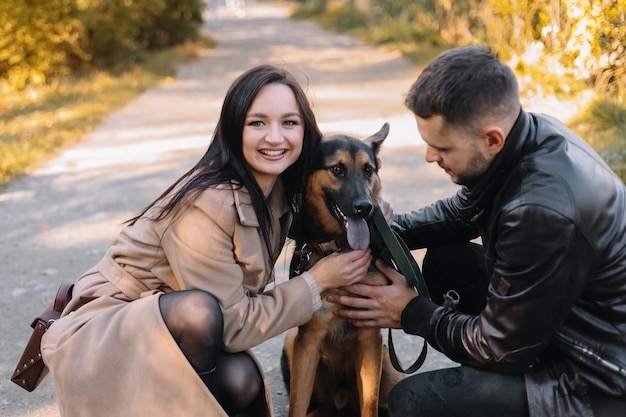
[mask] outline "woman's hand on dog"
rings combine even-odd
[[[349,320],[354,326],[361,327],[401,328],[401,318],[402,312],[406,306],[417,294],[413,289],[407,286],[405,278],[398,272],[381,261],[376,261],[376,267],[390,279],[390,285],[374,286],[363,284],[355,284],[344,288],[348,291],[355,294],[355,296],[331,294],[327,297],[327,301],[344,306],[334,313]]]
[[[363,250],[356,250],[345,252],[337,252],[323,258],[314,265],[309,271],[313,276],[318,286],[320,293],[328,289],[352,285],[362,280],[365,276],[371,263],[371,253],[369,249]]]

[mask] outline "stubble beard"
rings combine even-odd
[[[478,180],[487,169],[490,163],[482,154],[476,146],[469,160],[465,171],[461,173],[456,173],[456,180],[452,179],[454,183],[464,186],[470,186],[476,183]]]

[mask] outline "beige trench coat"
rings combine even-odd
[[[264,288],[273,280],[272,266],[275,260],[268,260],[248,192],[227,185],[205,191],[183,212],[164,221],[155,222],[142,219],[122,231],[99,264],[80,277],[75,285],[72,301],[61,319],[53,324],[42,340],[42,354],[52,376],[62,417],[128,416],[133,417],[201,417],[226,415],[179,349],[162,320],[157,297],[166,292],[194,288],[206,290],[219,298],[223,312],[225,349],[232,352],[247,350],[293,327],[304,323],[312,317],[313,309],[311,291],[303,278],[297,277],[264,292]],[[275,221],[274,252],[279,254],[292,216],[284,200],[281,186],[278,182],[268,199]],[[101,296],[79,308],[81,296]],[[273,412],[266,380],[266,399],[270,416]]]

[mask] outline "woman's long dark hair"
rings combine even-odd
[[[305,177],[312,163],[312,159],[322,136],[307,97],[299,83],[291,73],[284,69],[269,65],[261,65],[252,68],[238,77],[230,87],[225,97],[220,116],[211,142],[206,152],[197,164],[182,176],[154,201],[126,223],[132,225],[154,207],[156,216],[150,216],[150,220],[157,221],[169,215],[188,196],[195,199],[204,189],[231,182],[248,189],[268,252],[273,259],[277,254],[273,253],[270,241],[271,231],[271,216],[263,193],[244,158],[243,151],[243,130],[247,113],[258,93],[266,85],[276,83],[288,86],[294,93],[302,118],[304,130],[303,146],[301,154],[297,161],[279,176],[282,180],[287,201],[292,204],[303,191],[305,184]]]

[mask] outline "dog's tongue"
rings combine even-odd
[[[369,245],[370,241],[369,227],[365,219],[359,218],[347,218],[347,238],[349,246],[354,250],[366,249]]]

